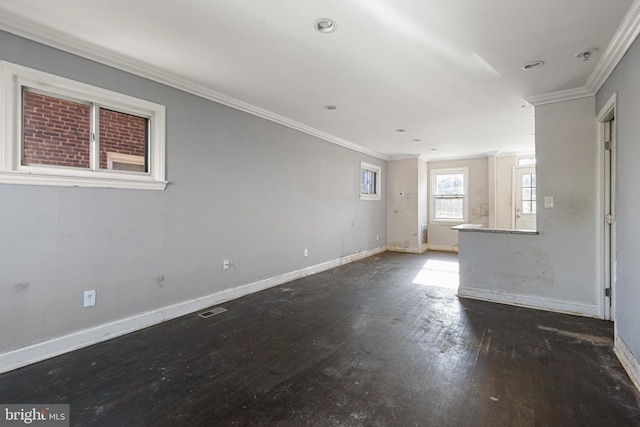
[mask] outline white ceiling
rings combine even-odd
[[[521,153],[534,151],[533,109],[525,105],[523,97],[584,87],[634,0],[264,0],[0,0],[0,28],[80,53],[134,70],[208,94],[239,107],[347,145],[354,144],[383,158],[400,158],[420,155],[428,159],[483,155],[489,153]],[[337,32],[323,35],[312,28],[316,18],[332,18],[337,24]],[[590,61],[577,60],[574,55],[593,46],[600,50]],[[522,64],[534,60],[546,61],[543,69],[522,71]],[[333,112],[322,108],[329,103],[338,107]]]

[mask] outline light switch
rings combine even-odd
[[[544,207],[547,208],[553,208],[554,206],[554,200],[553,196],[545,196],[544,199]]]

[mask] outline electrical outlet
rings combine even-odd
[[[230,263],[231,262],[227,259],[224,259],[223,262],[223,269],[225,270],[229,269]]]
[[[96,302],[96,291],[94,290],[93,290],[84,291],[83,307],[88,307],[95,306]]]
[[[544,207],[547,208],[554,208],[554,197],[552,196],[545,196],[544,199]]]

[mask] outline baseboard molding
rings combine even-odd
[[[388,245],[387,250],[393,252],[406,253],[417,254],[421,253],[419,249],[417,248],[413,248],[397,247],[389,246]]]
[[[616,333],[614,337],[614,351],[627,373],[638,390],[640,392],[640,362],[622,339]]]
[[[465,287],[459,287],[458,292],[459,297],[475,299],[492,302],[556,312],[568,314],[599,318],[599,311],[597,305],[591,305],[577,302],[547,298],[538,296],[515,294],[502,291]]]
[[[427,249],[430,250],[435,251],[454,252],[458,252],[458,246],[456,245],[452,246],[444,245],[431,244],[427,244]]]
[[[181,302],[161,308],[72,333],[67,335],[0,354],[0,373],[6,372],[78,349],[117,337],[219,304],[301,278],[378,254],[386,251],[386,246],[361,252],[277,276],[191,300]]]

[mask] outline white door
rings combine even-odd
[[[536,230],[536,175],[535,166],[516,166],[514,169],[514,211],[514,228],[522,230]]]

